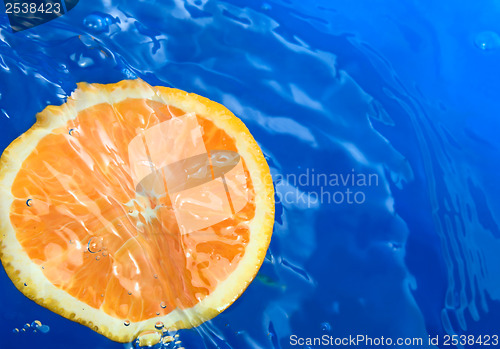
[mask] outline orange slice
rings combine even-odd
[[[108,85],[81,83],[66,103],[60,106],[49,106],[38,115],[35,125],[11,144],[2,154],[0,166],[0,256],[5,269],[16,287],[30,299],[67,318],[83,324],[115,341],[129,342],[141,333],[161,327],[172,330],[196,326],[220,313],[237,299],[255,276],[263,260],[270,241],[274,219],[274,192],[268,166],[259,147],[243,123],[223,106],[200,96],[165,87],[152,87],[141,80],[128,80]]]

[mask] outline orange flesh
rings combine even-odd
[[[192,307],[209,294],[233,271],[244,253],[249,237],[248,223],[253,217],[255,209],[253,187],[247,172],[246,178],[250,199],[248,204],[232,217],[203,230],[181,235],[167,195],[160,197],[138,197],[130,174],[128,146],[132,139],[143,131],[159,123],[186,114],[182,110],[149,100],[139,99],[128,99],[114,105],[100,104],[80,112],[77,118],[43,138],[25,161],[11,188],[15,199],[11,207],[10,218],[19,242],[33,261],[40,266],[50,282],[92,307],[101,309],[109,315],[135,322],[166,314],[177,308],[184,309]],[[207,150],[236,150],[235,141],[210,121],[197,116]],[[145,214],[146,210],[154,210],[154,216]]]

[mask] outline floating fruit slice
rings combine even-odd
[[[168,330],[192,327],[214,317],[235,301],[255,276],[264,258],[271,237],[274,218],[274,193],[269,169],[260,149],[244,124],[223,106],[200,96],[165,87],[152,87],[141,80],[128,80],[109,85],[82,83],[64,105],[48,107],[38,115],[35,125],[11,144],[2,154],[0,166],[0,256],[5,269],[16,287],[30,299],[69,319],[79,322],[116,341],[131,341],[144,331],[154,331],[159,322]]]

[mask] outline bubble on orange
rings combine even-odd
[[[237,299],[255,276],[263,260],[270,241],[274,219],[274,193],[269,168],[259,147],[243,123],[223,106],[200,96],[175,89],[151,86],[141,80],[127,80],[107,85],[81,83],[66,103],[60,106],[49,106],[38,115],[35,125],[11,144],[2,154],[0,166],[0,256],[5,269],[16,287],[30,299],[67,318],[83,324],[115,341],[128,342],[146,331],[156,331],[158,323],[171,330],[196,326],[220,313]]]

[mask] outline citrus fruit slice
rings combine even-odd
[[[4,268],[16,287],[30,299],[67,318],[83,324],[115,341],[128,342],[142,332],[163,328],[172,330],[196,326],[220,313],[237,299],[254,277],[263,261],[271,237],[274,218],[274,193],[269,168],[259,147],[243,123],[223,106],[200,96],[165,87],[153,87],[141,80],[128,80],[106,85],[81,83],[66,103],[60,106],[49,106],[38,115],[35,125],[11,144],[2,154],[0,166],[0,255]]]

